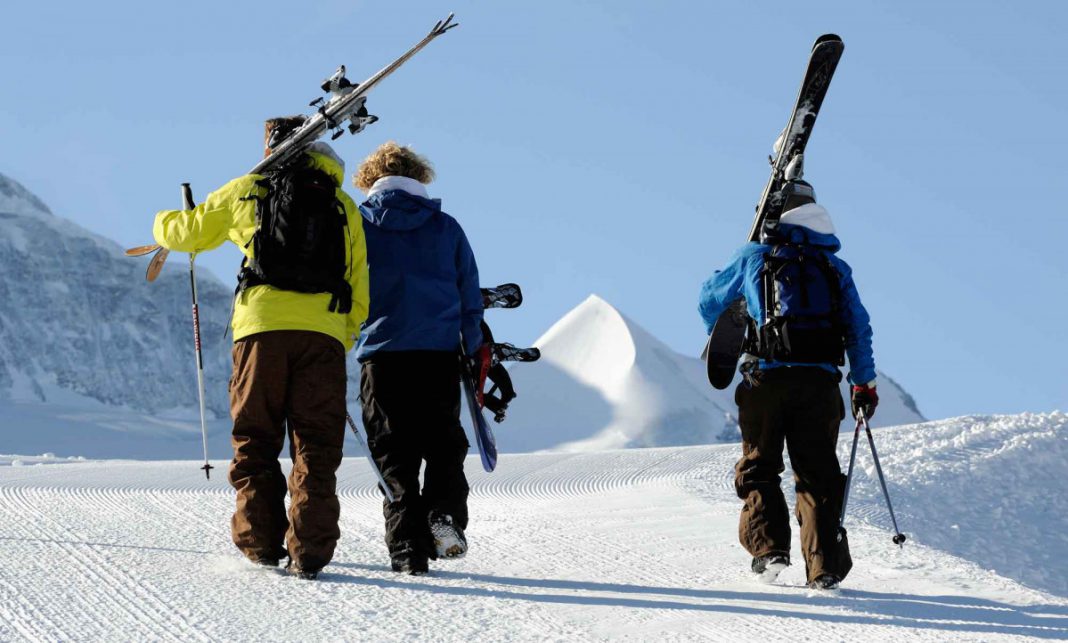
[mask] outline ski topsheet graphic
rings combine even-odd
[[[781,214],[782,202],[781,189],[788,180],[801,178],[803,171],[803,154],[831,80],[844,49],[841,38],[833,34],[825,34],[817,39],[813,47],[806,72],[788,122],[775,144],[773,156],[769,158],[772,167],[771,174],[758,203],[748,240],[757,242],[766,223],[776,220]],[[749,318],[744,299],[740,298],[730,305],[719,317],[710,335],[702,356],[706,360],[707,376],[713,387],[724,390],[732,381],[743,347]]]
[[[450,13],[444,20],[438,21],[426,36],[398,58],[361,83],[353,83],[345,77],[345,65],[340,66],[334,74],[321,84],[322,92],[329,92],[329,99],[321,97],[309,104],[317,109],[315,113],[283,139],[272,144],[272,153],[254,166],[249,173],[261,174],[283,166],[328,132],[332,132],[331,138],[335,139],[344,134],[343,125],[347,122],[347,129],[352,135],[361,132],[368,125],[379,119],[367,113],[366,98],[368,93],[433,40],[459,25],[453,22],[454,14]],[[155,252],[146,273],[146,279],[151,282],[159,276],[169,251],[158,246],[150,245],[130,249],[126,253],[131,256],[141,256]]]

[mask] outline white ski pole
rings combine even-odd
[[[189,257],[189,267],[192,298],[192,307],[195,353],[197,364],[197,376],[200,416],[204,457],[204,465],[200,468],[205,471],[206,478],[210,480],[210,470],[214,468],[209,464],[207,437],[204,374],[198,302],[195,272],[195,253],[191,253]],[[195,205],[189,183],[182,183],[181,188],[184,210],[193,210]]]
[[[346,420],[357,440],[379,482],[379,486],[390,503],[395,502],[395,498],[376,463],[373,458],[368,446],[360,434],[351,415],[347,413]]]

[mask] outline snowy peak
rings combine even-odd
[[[53,215],[49,208],[35,195],[18,182],[0,173],[0,216],[8,215],[41,216],[53,217]]]
[[[636,356],[636,346],[630,322],[617,310],[598,295],[590,295],[586,300],[566,314],[534,343],[542,352],[542,359],[574,377],[580,381],[599,388],[610,387],[620,384],[621,377],[632,367]]]
[[[538,363],[517,365],[510,370],[519,395],[497,437],[501,451],[527,451],[549,449],[580,451],[613,448],[676,446],[739,440],[733,389],[718,391],[708,385],[702,360],[678,353],[597,295],[592,295],[566,314],[534,343],[543,353]],[[881,405],[872,425],[882,426],[924,421],[912,398],[891,379],[880,373]]]
[[[156,283],[148,284],[143,276],[148,259],[126,258],[118,244],[52,214],[46,204],[19,183],[0,174],[0,261],[6,277],[0,281],[0,336],[14,340],[0,344],[0,398],[10,402],[119,407],[154,413],[170,409],[194,409],[197,403],[187,278],[178,270],[165,270]],[[228,289],[206,274],[200,285],[201,317],[208,382],[208,408],[221,418],[227,413],[226,386],[228,359],[224,345],[216,343],[223,336],[230,297]]]
[[[518,365],[510,371],[520,396],[513,405],[507,425],[498,437],[502,450],[523,451],[546,449],[578,450],[710,443],[732,424],[730,408],[715,398],[715,393],[704,381],[700,361],[680,355],[596,294],[589,297],[557,322],[535,343],[542,352],[542,361],[528,365]]]

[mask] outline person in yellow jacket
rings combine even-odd
[[[353,347],[369,307],[366,249],[361,217],[352,199],[341,189],[345,165],[325,143],[314,143],[294,170],[308,173],[334,190],[322,190],[335,210],[321,217],[336,221],[319,232],[328,251],[316,250],[316,255],[337,256],[331,291],[316,291],[317,286],[276,277],[281,265],[299,272],[301,267],[277,262],[278,247],[272,246],[274,266],[266,266],[268,253],[263,234],[256,236],[263,209],[273,185],[257,174],[238,177],[212,193],[193,210],[165,210],[156,215],[153,231],[157,243],[171,250],[194,253],[210,250],[230,240],[245,254],[242,282],[235,297],[233,316],[233,374],[230,385],[233,456],[228,479],[237,492],[237,506],[232,521],[233,543],[254,563],[274,567],[288,554],[288,572],[311,580],[331,560],[339,535],[340,506],[336,494],[336,471],[341,461],[346,419],[346,351]],[[287,517],[284,504],[287,485],[278,459],[288,433],[293,467],[287,484],[292,504]],[[292,130],[302,122],[302,116],[267,120],[267,141],[276,129]]]

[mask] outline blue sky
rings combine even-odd
[[[149,242],[153,212],[178,205],[178,183],[190,180],[198,199],[259,160],[263,118],[303,111],[323,78],[344,62],[353,81],[369,76],[421,37],[435,20],[454,10],[462,26],[430,46],[372,94],[368,107],[383,119],[361,135],[336,142],[350,168],[387,138],[413,145],[435,163],[440,178],[430,189],[463,224],[476,250],[484,282],[520,281],[528,295],[524,309],[492,315],[498,338],[527,344],[589,293],[598,293],[678,351],[697,355],[705,338],[695,305],[699,285],[743,241],[767,173],[766,158],[794,97],[811,43],[822,32],[838,32],[847,45],[807,154],[806,175],[834,218],[874,325],[877,364],[910,391],[928,416],[1068,409],[1066,199],[1068,3],[1054,2],[747,2],[393,2],[285,2],[188,2],[163,8],[148,2],[20,3],[5,8],[0,33],[1,172],[20,180],[62,215],[129,246]],[[197,260],[230,284],[239,258],[229,247]]]

